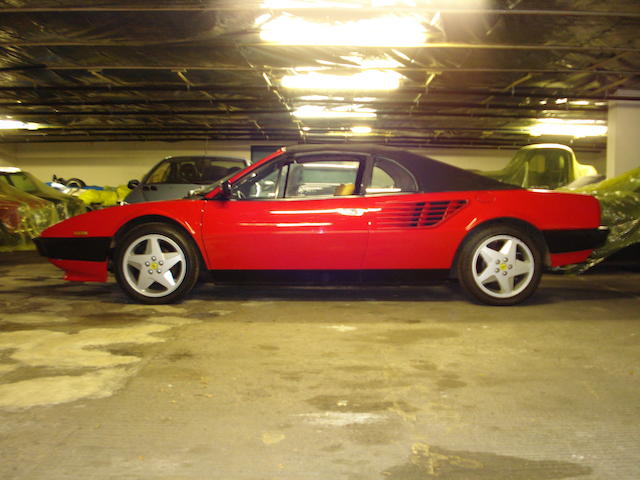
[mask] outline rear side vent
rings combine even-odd
[[[463,207],[467,202],[464,200],[450,200],[445,201],[421,202],[393,202],[381,204],[382,210],[377,214],[376,223],[378,229],[385,229],[408,228],[415,227],[419,228],[432,227],[441,223]]]

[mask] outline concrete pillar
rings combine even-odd
[[[615,95],[629,97],[638,97],[638,101],[610,101],[608,113],[607,163],[607,177],[612,178],[640,166],[640,91],[618,90]]]

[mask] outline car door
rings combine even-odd
[[[366,162],[366,156],[350,154],[325,153],[294,157],[278,157],[233,184],[232,199],[210,201],[206,204],[203,221],[203,239],[211,268],[223,270],[357,270],[361,268],[367,244],[369,216],[368,200],[361,195],[362,180]]]
[[[373,165],[371,179],[367,184],[366,194],[370,201],[370,234],[364,267],[366,271],[406,270],[439,270],[449,268],[459,238],[464,231],[464,227],[450,221],[468,203],[467,192],[439,192],[429,193],[419,192],[418,182],[408,169],[391,159],[377,157]]]

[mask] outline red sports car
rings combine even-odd
[[[216,283],[273,282],[294,284],[339,283],[422,283],[434,277],[457,278],[469,295],[483,303],[506,306],[523,301],[536,290],[543,268],[582,262],[605,240],[607,231],[600,227],[599,202],[590,196],[521,189],[404,150],[372,145],[298,145],[280,151],[185,199],[120,206],[76,216],[49,228],[36,240],[39,252],[64,271],[67,281],[105,281],[111,269],[122,289],[135,300],[151,304],[174,302],[187,295],[206,269]]]

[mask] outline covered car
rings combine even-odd
[[[560,144],[533,144],[520,148],[504,168],[496,171],[476,171],[478,173],[506,183],[527,188],[534,188],[555,189],[569,184],[581,178],[589,178],[593,181],[599,177],[594,166],[579,163],[570,147]]]
[[[124,199],[124,203],[134,203],[184,198],[191,191],[213,183],[246,167],[250,163],[242,159],[218,156],[176,156],[164,159],[152,168],[143,178],[141,182],[132,179],[127,186],[133,190]]]
[[[424,283],[434,279],[457,278],[466,293],[475,300],[492,305],[510,305],[524,301],[536,291],[543,269],[581,262],[605,241],[606,231],[600,228],[599,201],[588,195],[528,190],[469,172],[405,150],[375,145],[298,145],[281,150],[187,199],[126,205],[87,213],[60,223],[46,230],[36,241],[40,253],[65,271],[65,279],[77,281],[106,281],[111,268],[121,288],[136,301],[150,304],[175,302],[189,293],[205,269],[216,283],[288,283],[296,285],[311,283]]]
[[[30,173],[15,167],[0,167],[0,182],[4,182],[21,191],[48,201],[54,203],[57,213],[58,219],[65,219],[86,212],[86,208],[83,202],[77,198],[73,196],[65,194],[51,187],[38,179]]]
[[[33,248],[32,239],[36,237],[46,228],[57,222],[59,218],[54,204],[19,190],[4,182],[0,182],[0,251],[9,251]]]
[[[573,190],[575,192],[592,195],[600,202],[602,213],[602,223],[610,229],[610,233],[605,244],[595,250],[586,262],[568,269],[572,271],[583,271],[596,265],[615,253],[623,249],[640,243],[640,166],[619,176]]]
[[[32,219],[30,215],[29,208],[24,203],[4,194],[0,194],[0,251],[11,251],[21,247],[26,247],[30,242],[30,233],[32,230]]]

